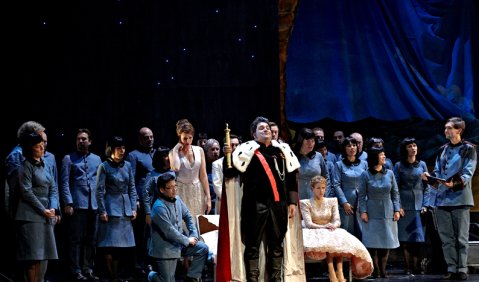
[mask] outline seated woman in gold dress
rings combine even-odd
[[[311,178],[311,188],[314,195],[311,199],[300,200],[300,207],[304,223],[303,238],[305,257],[314,260],[322,260],[326,258],[328,266],[330,281],[337,281],[342,282],[346,281],[343,274],[343,259],[350,258],[352,274],[355,278],[362,279],[370,276],[373,270],[373,263],[370,254],[361,242],[355,237],[340,227],[340,221],[337,198],[325,198],[324,195],[326,188],[326,179],[318,175]],[[336,262],[336,270],[334,264],[334,259]]]

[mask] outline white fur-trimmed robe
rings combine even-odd
[[[244,249],[241,239],[240,221],[242,192],[243,190],[240,184],[239,177],[231,179],[225,179],[224,187],[226,194],[226,199],[223,203],[227,205],[228,215],[228,222],[230,245],[230,250],[232,281],[246,281],[246,277],[243,257]],[[288,282],[306,282],[304,260],[303,241],[299,205],[298,205],[295,216],[288,220],[288,228],[284,240],[283,281]],[[232,153],[233,166],[241,172],[247,171],[246,170],[255,152],[260,146],[256,141],[249,141],[242,144]],[[272,142],[273,146],[280,148],[286,160],[286,168],[289,173],[300,167],[299,162],[287,143]],[[260,248],[260,281],[267,281],[265,274],[265,257],[264,248]]]

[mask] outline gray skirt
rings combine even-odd
[[[393,221],[392,218],[390,219],[369,219],[368,223],[362,222],[362,241],[364,245],[368,248],[395,249],[399,247],[398,232],[398,228],[397,221]]]
[[[98,226],[98,236],[97,247],[134,247],[135,245],[134,233],[132,223],[130,217],[116,217],[108,216],[109,222],[104,222],[100,220]]]
[[[405,216],[400,218],[398,222],[399,236],[399,242],[425,242],[425,230],[421,218],[420,211],[414,210],[405,210]]]
[[[17,250],[16,259],[20,261],[29,260],[49,260],[58,259],[58,256],[54,232],[54,224],[43,222],[16,221],[17,231]]]

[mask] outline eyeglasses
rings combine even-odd
[[[166,186],[165,188],[166,190],[177,189],[177,185],[173,185],[175,186],[169,186],[171,187]]]

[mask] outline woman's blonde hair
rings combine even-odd
[[[316,176],[315,176],[311,179],[310,184],[311,185],[311,189],[313,189],[314,186],[319,183],[323,183],[323,181],[326,185],[326,180],[323,176],[319,175],[318,175]]]

